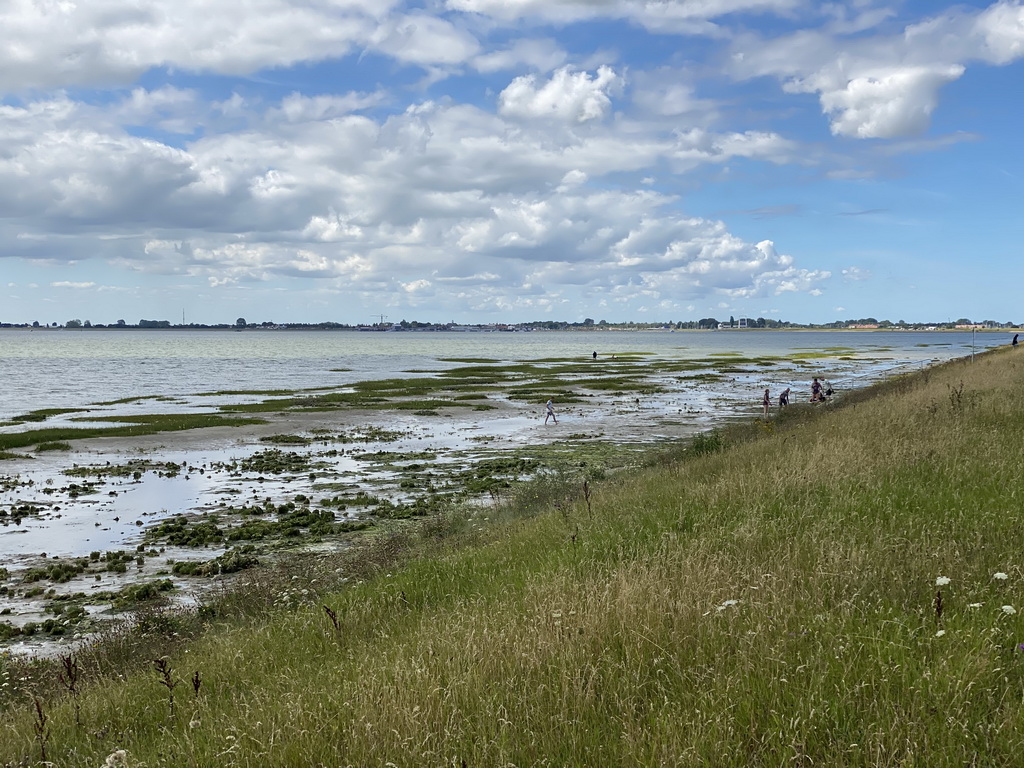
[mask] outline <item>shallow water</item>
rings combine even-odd
[[[408,370],[444,370],[462,365],[453,358],[483,358],[504,361],[568,358],[585,359],[595,350],[602,359],[615,354],[644,353],[667,359],[691,359],[732,352],[744,357],[785,356],[842,347],[854,358],[889,356],[906,363],[933,361],[970,354],[973,334],[945,332],[688,331],[594,332],[423,332],[287,331],[14,330],[0,330],[0,358],[3,362],[4,397],[0,403],[0,422],[37,409],[81,408],[102,402],[143,397],[151,399],[105,406],[106,414],[208,411],[222,404],[257,399],[243,396],[196,397],[202,393],[343,386],[347,383],[405,375]],[[1007,342],[1002,332],[976,334],[977,348]],[[74,423],[64,419],[48,420],[47,425]]]

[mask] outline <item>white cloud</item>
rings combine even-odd
[[[139,125],[154,126],[172,133],[191,133],[196,127],[195,116],[197,109],[197,93],[193,90],[165,86],[151,91],[141,87],[133,89],[128,97],[117,107],[113,116],[118,121],[128,125]]]
[[[872,277],[871,272],[862,268],[854,266],[842,269],[841,272],[844,281],[852,282],[868,280]]]
[[[425,14],[395,16],[384,21],[370,36],[370,40],[375,48],[401,61],[424,65],[458,65],[474,57],[479,52],[479,44],[474,37],[445,20]]]
[[[515,78],[499,96],[499,110],[502,115],[529,119],[534,118],[551,118],[572,123],[581,123],[604,118],[611,111],[611,101],[609,93],[617,92],[622,86],[622,80],[610,67],[601,66],[593,78],[586,72],[575,72],[568,67],[557,70],[548,81],[537,87],[537,78],[532,75]]]
[[[349,111],[377,104],[382,94],[291,95],[270,106],[240,97],[202,109],[188,91],[132,92],[113,113],[60,97],[0,108],[0,140],[8,152],[0,161],[0,205],[9,215],[0,226],[0,254],[69,260],[102,259],[122,270],[202,280],[215,287],[284,280],[318,281],[375,302],[434,299],[454,305],[556,311],[577,292],[639,307],[684,297],[773,295],[780,292],[817,290],[827,274],[797,268],[791,258],[732,236],[720,222],[685,217],[675,197],[604,186],[611,173],[650,173],[666,163],[680,171],[742,158],[780,162],[797,155],[791,142],[769,132],[717,133],[703,129],[675,133],[663,124],[589,119],[583,131],[578,120],[610,109],[599,97],[618,87],[619,77],[610,68],[591,74],[566,69],[534,87],[515,118],[558,91],[568,102],[556,121],[510,119],[467,105],[424,101],[381,120]],[[119,123],[150,113],[157,121],[170,114],[204,127],[200,137],[176,147],[132,135]],[[230,111],[245,128],[218,133],[218,117]]]
[[[552,39],[519,39],[502,49],[479,55],[472,63],[478,71],[486,73],[510,69],[525,65],[541,72],[551,71],[565,64],[568,54]]]
[[[281,102],[280,113],[290,122],[307,122],[333,119],[357,111],[381,105],[386,101],[387,96],[379,91],[371,93],[324,94],[313,96],[307,96],[297,92],[292,93]]]
[[[604,15],[617,18],[626,4],[619,0],[447,0],[446,6],[452,10],[480,14],[507,22],[530,17],[534,17],[547,21],[568,22],[594,18]]]
[[[646,27],[653,32],[693,33],[710,31],[714,29],[707,21],[735,13],[745,12],[768,13],[785,13],[802,5],[802,0],[666,0],[447,0],[446,6],[453,10],[484,15],[504,22],[527,20],[562,24],[597,19],[620,19],[631,20]]]
[[[96,282],[83,282],[61,281],[51,282],[50,287],[77,289],[90,289],[96,286]]]
[[[1024,8],[1018,0],[1012,0],[995,3],[978,17],[974,31],[981,39],[983,47],[979,53],[980,57],[995,64],[1007,64],[1024,56]]]
[[[715,101],[696,97],[695,86],[686,80],[687,74],[663,68],[646,72],[637,72],[631,76],[633,88],[632,101],[646,113],[655,116],[676,118],[686,115],[691,125],[695,123],[706,125],[717,119],[719,106]]]
[[[155,0],[142,4],[127,4],[119,0],[90,0],[86,2],[37,2],[33,0],[9,0],[0,7],[0,29],[4,29],[5,45],[0,48],[0,90],[11,90],[129,82],[153,66],[241,75],[265,68],[340,56],[351,50],[353,45],[364,43],[399,0],[335,0],[329,3],[296,3],[285,0],[263,0],[243,13],[232,3],[210,3],[205,0]]]
[[[942,86],[959,78],[965,70],[960,64],[941,67],[903,67],[868,70],[856,77],[837,80],[832,73],[790,83],[786,90],[801,92],[819,92],[823,110],[831,119],[831,129],[834,134],[863,138],[890,138],[919,135],[927,129],[932,114],[938,103],[938,91]]]
[[[746,34],[733,43],[732,65],[734,74],[742,78],[772,75],[783,79],[787,93],[817,93],[833,134],[858,138],[893,138],[918,135],[926,131],[938,103],[941,87],[962,77],[969,63],[979,61],[1004,65],[1024,56],[1024,9],[1017,0],[996,3],[980,13],[958,8],[919,23],[907,25],[901,34],[885,36],[848,35],[840,32],[859,32],[861,27],[806,30],[768,41]],[[872,22],[882,17],[873,15]]]
[[[759,132],[733,133],[717,133],[695,128],[678,135],[671,150],[665,155],[672,160],[677,172],[690,170],[704,163],[723,163],[737,157],[767,160],[774,163],[782,163],[794,160],[798,157],[799,148],[797,144],[774,133]]]

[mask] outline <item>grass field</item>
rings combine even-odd
[[[515,500],[476,510],[461,509],[368,541],[360,552],[306,558],[253,578],[196,614],[140,614],[136,631],[110,634],[101,645],[49,663],[6,660],[0,670],[0,766],[276,766],[1012,766],[1024,760],[1024,591],[1021,454],[1024,447],[1024,358],[1004,348],[853,394],[839,407],[796,406],[767,422],[757,420],[650,459],[650,466],[592,485],[553,479],[529,484]]]

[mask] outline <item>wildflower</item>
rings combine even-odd
[[[975,603],[971,603],[966,606],[970,609],[977,609],[981,607],[982,607],[983,603],[977,602]]]
[[[1007,615],[1015,615],[1017,612],[1015,608],[1011,605],[1003,605],[1001,608],[1002,612]]]
[[[936,632],[935,637],[941,637],[945,635],[947,630],[941,629]]]
[[[112,768],[118,766],[126,766],[128,754],[127,754],[126,750],[120,749],[107,756],[104,763],[104,768]]]
[[[935,583],[936,586],[944,586],[949,584],[951,580],[945,576],[940,576],[936,578]]]
[[[1005,572],[1001,572],[994,573],[992,578],[998,580],[1007,580],[1008,576]]]

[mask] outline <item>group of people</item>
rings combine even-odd
[[[814,377],[811,386],[811,395],[810,402],[814,403],[819,402],[824,402],[833,395],[833,390],[827,382],[822,382],[818,377]],[[778,406],[780,410],[788,406],[791,388],[787,387],[778,395]],[[764,416],[767,417],[771,406],[771,398],[769,388],[765,388],[762,403]]]
[[[789,405],[789,395],[791,390],[788,387],[780,393],[778,399],[778,406],[781,409]],[[767,417],[771,406],[770,390],[766,387],[764,394],[762,403],[764,416]]]
[[[824,402],[834,394],[831,385],[814,376],[811,385],[811,394],[810,403]],[[546,426],[550,420],[556,424],[558,423],[552,398],[546,401],[546,413],[544,422]],[[787,407],[789,403],[791,388],[787,387],[778,395],[778,406],[780,410]],[[768,417],[772,402],[769,388],[765,388],[762,401],[764,417]],[[1018,343],[1016,335],[1013,340],[1014,347]],[[592,358],[597,359],[597,352],[593,351]]]

